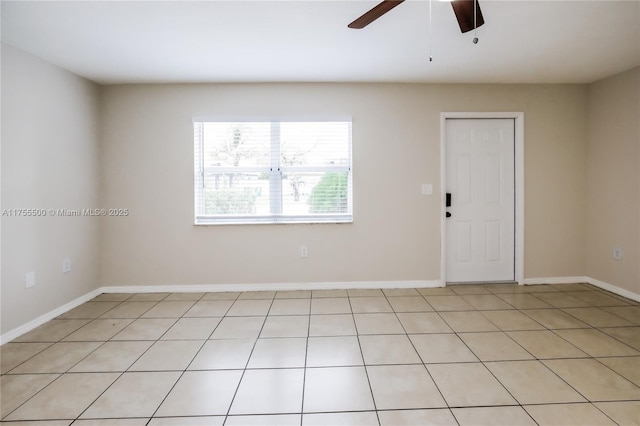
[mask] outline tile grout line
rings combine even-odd
[[[483,366],[511,397],[526,414],[530,418],[536,423],[537,423],[530,413],[525,409],[523,405],[502,382],[496,377],[494,373],[491,369],[486,366],[486,361],[481,360],[478,356],[479,361]],[[523,347],[509,335],[506,331],[501,328],[493,321],[488,317],[481,312],[480,313],[481,315],[497,327],[499,331],[517,344],[521,348],[527,353],[533,357],[535,361],[541,362],[537,358]],[[477,356],[477,355],[458,334],[459,333],[454,331],[458,337],[473,354]],[[520,308],[514,307],[514,309],[518,312],[522,313]],[[535,322],[544,327],[544,326],[533,319],[531,319]],[[541,363],[544,367],[548,369],[548,367]],[[500,362],[505,362],[504,360],[500,360]],[[452,412],[455,418],[455,413]],[[505,299],[499,298],[503,301]],[[508,304],[510,302],[504,301]],[[578,394],[582,396],[579,392]],[[526,317],[530,318],[529,316]]]
[[[176,317],[174,322],[155,340],[149,340],[154,342],[145,350],[123,371],[119,374],[117,378],[80,413],[73,422],[74,423],[79,420],[82,415],[101,397],[122,377],[127,373],[135,373],[129,369],[156,345],[170,329],[177,324],[186,312],[186,310],[181,317]],[[163,301],[164,301],[173,293],[168,293],[165,297],[159,300],[143,312],[126,327],[122,331],[137,320],[144,319],[143,316]],[[165,396],[154,412],[155,414],[175,385],[182,376],[183,372],[178,378],[169,391]],[[111,341],[116,342],[119,340],[111,340],[120,333],[118,332],[106,341],[100,347]],[[147,371],[136,371],[136,373],[144,373]],[[140,339],[130,340],[133,341],[141,341]],[[136,295],[132,295],[128,300],[134,297]],[[157,318],[145,318],[148,319],[159,319]],[[161,319],[168,318],[166,317],[161,317]],[[80,361],[74,365],[74,366],[81,362]],[[193,305],[198,301],[194,301]],[[115,305],[112,309],[116,309]],[[126,300],[121,303],[122,305]],[[152,415],[150,419],[154,416]]]
[[[202,339],[203,343],[193,356],[191,360],[187,365],[171,388],[167,393],[154,412],[149,418],[147,425],[152,421],[155,415],[166,400],[177,384],[187,371],[189,367],[207,343],[211,338],[215,331],[220,325],[224,317],[226,317],[226,313],[230,310],[234,302],[238,299],[239,295],[238,295],[229,306],[219,321],[206,339]],[[193,308],[198,302],[203,300],[207,293],[205,292],[183,315],[180,319],[185,318],[193,318],[191,317],[185,317],[189,310]],[[233,371],[233,368],[228,370],[194,370],[197,371]],[[167,333],[165,332],[157,341],[160,341],[162,337]],[[179,320],[166,331],[168,332]],[[194,340],[200,340],[199,338]],[[139,356],[138,360],[141,358]]]
[[[252,356],[258,341],[266,323],[268,316],[269,310],[270,312],[272,306],[275,299],[275,293],[272,299],[259,331],[255,337],[253,345],[241,374],[241,375],[233,395],[229,403],[229,408],[228,406],[223,424],[226,424],[227,420],[231,414],[230,412],[248,368]],[[241,295],[246,292],[240,292],[234,303],[239,300],[246,300],[244,299],[240,299]],[[259,298],[254,300],[260,300]],[[229,310],[232,308],[230,306]]]
[[[83,410],[80,413],[74,420],[74,422],[79,420],[86,411],[101,397],[121,378],[128,372],[130,372],[129,369],[153,347],[170,328],[178,322],[179,318],[177,318],[173,323],[173,324],[169,326],[165,332],[160,335],[139,357],[128,367],[122,372],[118,376],[112,383],[108,386]],[[137,318],[141,320],[141,317]]]
[[[70,370],[106,344],[110,339],[100,343],[96,348],[72,365],[65,371],[61,373],[39,373],[42,374],[58,374],[60,375],[23,402],[10,412],[5,415],[3,419],[9,416],[25,404],[54,383],[66,374],[76,374],[68,372]],[[15,367],[12,370],[18,367],[39,354],[59,343],[63,343],[63,339],[74,333],[84,327],[90,324],[99,317],[95,317],[90,321],[64,337],[53,343],[42,351]],[[110,385],[79,414],[76,418],[72,420],[72,423],[76,421],[92,404],[124,374],[123,371]],[[123,303],[125,301],[122,301],[100,315],[103,315]],[[21,373],[25,375],[30,373]]]
[[[32,359],[41,353],[59,343],[65,343],[64,339],[90,324],[96,320],[101,318],[101,316],[114,309],[125,301],[121,301],[99,316],[91,318],[59,318],[67,313],[65,313],[47,322],[48,323],[55,320],[65,321],[68,320],[88,320],[88,322],[75,329],[62,337],[55,341],[42,342],[36,341],[26,341],[14,342],[17,343],[50,343],[50,345],[21,362],[6,372],[1,374],[4,375],[10,374],[12,370],[13,370]],[[80,362],[96,350],[100,348],[102,344],[93,351],[88,354],[77,362]],[[77,363],[70,367],[73,368]],[[21,375],[26,373],[17,373]],[[82,341],[73,341],[76,342],[84,342]],[[104,340],[103,344],[107,342]],[[65,372],[61,374],[66,374],[66,370]]]
[[[358,345],[362,359],[363,364],[362,367],[364,370],[368,385],[371,398],[373,405],[373,409],[375,413],[377,421],[379,426],[381,425],[377,404],[374,396],[368,369],[367,370],[366,362],[360,339],[360,334],[357,323],[355,319],[355,315],[351,302],[351,298],[349,297],[347,291],[347,298],[349,305],[351,313],[351,318],[353,322],[356,334],[356,338],[358,342]]]
[[[445,397],[442,391],[433,377],[427,366],[422,358],[413,341],[408,334],[404,325],[400,319],[395,309],[392,310],[397,320],[405,333],[405,337],[408,339],[412,347],[420,360],[423,367],[440,395],[451,415],[455,417],[450,407],[449,403]],[[427,304],[438,316],[441,320],[447,324],[441,316],[437,313],[433,307],[428,301],[425,296],[417,292]],[[383,289],[383,294],[387,301],[391,305],[386,294]]]
[[[303,426],[304,413],[305,397],[306,384],[307,366],[309,351],[310,328],[311,316],[311,297],[309,300],[309,314],[307,320],[307,330],[305,344],[305,352],[303,373],[302,394],[301,400],[300,415],[300,426]]]
[[[148,424],[150,423],[160,408],[167,399],[178,383],[186,373],[189,367],[209,340],[222,321],[219,321],[206,339],[203,339],[202,343],[191,359],[184,368],[181,373],[165,395],[149,418]],[[168,328],[156,341],[156,343],[161,341],[162,337],[168,333],[181,319],[185,318],[184,315],[207,294],[205,292],[201,297],[192,304],[183,314],[183,315],[176,320],[173,325]],[[134,366],[137,361],[155,345],[154,343],[129,367]]]

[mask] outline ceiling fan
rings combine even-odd
[[[484,20],[477,0],[450,0],[453,10],[463,34],[484,24]],[[348,25],[349,28],[356,29],[362,29],[394,8],[406,0],[383,0],[383,1],[361,16]],[[475,6],[475,14],[474,11],[474,4]]]

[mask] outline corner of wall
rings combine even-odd
[[[607,283],[635,294],[640,293],[640,200],[640,120],[640,66],[590,84],[588,94],[587,213],[586,275],[597,281]],[[613,259],[614,248],[622,249],[622,260]]]
[[[97,273],[99,220],[82,214],[82,209],[98,208],[98,126],[100,119],[98,108],[98,88],[96,84],[14,47],[2,44],[2,157],[1,174],[2,208],[16,213],[2,216],[2,268],[1,275],[2,333],[28,323],[98,288]],[[26,289],[25,273],[34,272],[35,285]],[[71,259],[71,271],[63,273],[62,262],[67,258]],[[39,212],[29,216],[25,211]]]

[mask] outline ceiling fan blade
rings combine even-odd
[[[348,25],[349,28],[356,29],[361,29],[365,27],[403,2],[405,0],[383,0],[383,1]]]
[[[484,24],[483,16],[478,2],[473,0],[453,0],[451,4],[459,24],[462,33],[467,32]],[[474,23],[474,3],[476,8],[475,26]]]

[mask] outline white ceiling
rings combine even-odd
[[[375,0],[334,1],[330,0],[303,1],[242,0],[220,1],[6,1],[2,0],[2,41],[99,83],[178,82],[355,82],[587,83],[640,65],[640,4],[638,0],[616,1],[557,1],[479,0],[487,24],[478,29],[479,44],[472,44],[473,32],[461,34],[450,4],[434,0],[432,4],[432,28],[430,32],[428,0],[408,0],[363,30],[348,29],[346,25],[379,2]],[[433,61],[429,62],[430,45]]]

